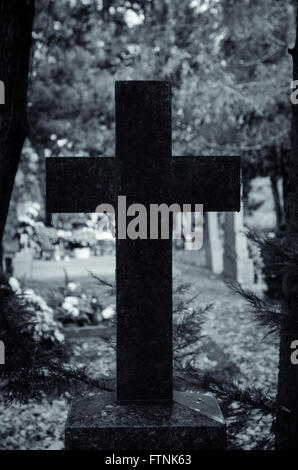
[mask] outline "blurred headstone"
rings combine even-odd
[[[206,258],[206,267],[216,274],[222,273],[223,269],[223,244],[220,235],[218,217],[218,212],[209,212],[205,214],[205,234],[204,243]]]
[[[15,255],[13,262],[13,271],[16,278],[23,280],[27,280],[31,278],[32,276],[33,262],[34,250],[31,248],[24,248]]]
[[[231,212],[225,213],[224,234],[224,254],[223,258],[224,264],[224,269],[223,273],[226,278],[237,281],[241,284],[254,284],[254,268],[252,259],[250,259],[248,249],[247,239],[245,235],[245,229],[243,221],[243,211],[242,209],[239,213]]]
[[[19,248],[19,242],[17,238],[18,237],[11,237],[10,239],[6,239],[3,244],[3,253],[4,273],[9,276],[11,276],[14,274],[13,269],[13,262],[15,255]]]

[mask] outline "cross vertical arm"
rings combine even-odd
[[[116,244],[117,312],[117,397],[120,402],[131,401],[155,401],[172,399],[172,240],[129,239],[123,240],[119,237]],[[171,87],[168,82],[116,82],[116,156],[121,166],[120,192],[127,197],[127,204],[142,203],[148,209],[151,202],[164,202],[171,156]]]

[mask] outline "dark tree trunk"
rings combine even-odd
[[[108,21],[110,17],[109,7],[110,8],[112,6],[113,0],[103,0],[102,12],[102,16],[105,21]]]
[[[167,0],[162,1],[164,2],[152,2],[151,5],[151,23],[155,25],[163,25],[166,23],[170,6],[171,6],[169,1]]]
[[[279,382],[278,387],[278,403],[280,407],[277,416],[276,428],[275,432],[276,436],[276,448],[287,450],[298,450],[298,366],[291,363],[291,342],[298,339],[298,268],[296,265],[294,269],[288,269],[283,280],[283,289],[285,298],[284,303],[284,319],[281,331],[280,348]],[[286,224],[286,237],[285,246],[290,247],[297,252],[298,248],[298,105],[292,104],[293,117],[292,122],[292,150],[290,158],[289,173],[286,190],[285,210]],[[294,80],[298,80],[298,20],[297,27],[296,43],[294,49],[290,51],[293,58],[293,72]]]
[[[13,186],[22,148],[27,131],[26,106],[31,40],[34,11],[34,0],[0,0],[0,79],[5,83],[5,104],[0,106],[0,240],[1,254],[3,235]],[[2,268],[2,259],[0,259],[0,271]]]
[[[273,195],[274,205],[276,216],[276,220],[277,230],[280,230],[281,226],[282,226],[284,221],[283,216],[283,210],[282,208],[278,185],[278,178],[276,175],[272,175],[270,178],[272,191]]]
[[[52,213],[51,213],[47,211],[46,210],[45,221],[45,225],[48,227],[52,227]]]

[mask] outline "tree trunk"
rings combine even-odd
[[[278,185],[278,177],[275,175],[270,176],[271,186],[273,196],[275,212],[276,216],[276,225],[277,231],[280,230],[281,226],[282,226],[284,221],[283,218],[283,210],[282,208]]]
[[[108,21],[110,18],[110,14],[109,9],[112,5],[112,0],[103,0],[102,12],[102,16],[104,21]]]
[[[169,1],[167,0],[162,1],[164,2],[152,2],[151,7],[151,23],[154,25],[163,25],[166,23],[168,16],[169,7],[171,6]]]
[[[26,107],[31,39],[34,13],[34,0],[0,0],[0,79],[5,85],[5,104],[0,106],[0,248],[0,254],[2,250],[3,235],[16,173],[22,148],[27,132]],[[2,269],[2,259],[0,259],[0,272]]]
[[[278,398],[279,409],[277,416],[275,433],[276,437],[276,449],[281,450],[298,450],[298,365],[291,364],[291,342],[298,339],[298,265],[294,269],[288,269],[283,280],[283,289],[285,298],[284,303],[284,318],[281,330],[280,349],[279,381],[278,386]],[[297,253],[298,247],[298,105],[292,104],[292,148],[289,167],[289,175],[287,183],[285,206],[286,228],[286,237],[285,246],[289,247]],[[294,80],[298,80],[298,20],[297,27],[296,43],[294,49],[290,51],[293,58],[293,72]]]
[[[48,227],[52,227],[52,214],[50,212],[46,211],[45,220],[45,226]]]

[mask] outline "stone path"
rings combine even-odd
[[[84,275],[89,276],[88,271],[100,276],[114,276],[115,268],[115,256],[101,256],[99,257],[92,257],[88,259],[76,259],[72,258],[68,261],[52,261],[34,260],[33,263],[31,280],[36,281],[46,281],[54,279],[57,280],[59,279],[64,280],[64,268],[67,272],[70,279],[82,278]]]

